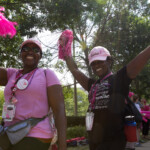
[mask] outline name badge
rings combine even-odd
[[[94,117],[94,113],[92,112],[87,112],[86,115],[86,129],[87,131],[91,131],[93,126]]]
[[[15,115],[15,108],[16,108],[14,104],[8,103],[4,103],[3,108],[2,117],[4,120],[5,121],[12,121]]]
[[[17,83],[17,85],[16,85],[18,89],[22,90],[26,89],[28,85],[28,81],[25,79],[20,79]]]

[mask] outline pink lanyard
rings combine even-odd
[[[11,93],[10,102],[12,102],[12,98],[15,96],[15,92],[18,90],[19,90],[17,86],[16,87],[18,80],[19,82],[19,79],[23,77],[25,74],[24,75],[22,74],[23,70],[19,70],[16,76],[16,80],[14,84],[11,88]],[[33,77],[34,74],[38,68],[36,68],[30,72],[25,78],[28,82],[30,78],[31,78],[30,82],[30,84]],[[32,78],[30,77],[32,76]],[[28,84],[28,86],[29,86],[29,85]],[[25,89],[26,89],[26,88],[25,87]]]
[[[94,109],[95,97],[96,99],[97,86],[96,87],[94,91],[93,96],[90,100],[89,98],[89,100],[91,108],[92,109]],[[100,80],[100,83],[102,83],[102,81],[103,81],[111,75],[112,75],[112,72],[110,72],[110,73],[105,76],[105,77]],[[92,85],[90,92],[90,96],[92,93],[92,91],[94,87],[95,86],[97,81]]]

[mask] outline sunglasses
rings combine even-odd
[[[31,47],[33,48],[27,47],[23,47],[21,50],[21,52],[27,52],[31,51],[35,53],[37,53],[41,52],[40,48],[36,47]]]

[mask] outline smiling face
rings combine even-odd
[[[109,74],[111,70],[110,69],[110,62],[106,60],[107,61],[105,61],[96,60],[92,62],[91,65],[93,71],[95,75],[99,76],[101,78],[108,74],[108,72]]]
[[[24,45],[21,50],[21,56],[23,64],[24,69],[35,68],[38,66],[39,61],[41,58],[41,51],[40,49],[36,44],[32,43],[28,43]]]

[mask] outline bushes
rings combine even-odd
[[[85,116],[67,116],[67,127],[80,126],[85,126]]]
[[[70,139],[78,137],[87,137],[87,134],[85,126],[85,116],[67,116],[67,139]]]
[[[3,102],[4,102],[4,94],[3,91],[0,89],[0,116],[2,113]],[[1,88],[1,87],[0,87]]]
[[[67,139],[70,139],[78,137],[86,137],[87,139],[87,134],[85,126],[76,126],[72,127],[68,127],[67,130]]]

